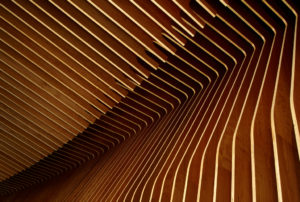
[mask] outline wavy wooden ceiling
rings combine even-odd
[[[106,1],[58,0],[14,0],[0,2],[1,30],[0,107],[0,194],[6,196],[14,192],[8,199],[34,201],[49,200],[49,190],[57,192],[50,199],[57,201],[114,201],[118,200],[163,201],[300,201],[300,137],[299,133],[300,101],[300,36],[298,16],[299,8],[294,1],[253,1],[157,0],[110,0]],[[39,193],[31,190],[15,192],[31,186],[39,189]],[[66,172],[75,173],[70,177],[56,176]],[[41,187],[33,186],[46,181]],[[75,171],[69,170],[81,166]]]

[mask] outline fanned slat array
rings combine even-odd
[[[300,83],[299,6],[293,1],[260,1],[150,0],[107,0],[103,1],[59,0],[1,1],[1,58],[0,91],[1,95],[0,140],[0,191],[4,200],[55,201],[300,201],[300,138],[299,129]]]

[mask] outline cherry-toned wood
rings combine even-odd
[[[195,0],[124,0],[86,1],[68,0],[32,1],[13,0],[0,3],[0,178],[0,201],[215,201],[300,201],[300,173],[299,98],[299,23],[299,7],[294,1],[243,1],[223,0],[219,1]]]

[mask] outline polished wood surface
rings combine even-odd
[[[299,7],[294,1],[174,0],[127,0],[87,1],[33,0],[29,1],[15,0],[0,2],[1,27],[0,86],[1,101],[0,134],[0,191],[3,201],[291,201],[300,201],[300,165],[299,102],[300,82]]]

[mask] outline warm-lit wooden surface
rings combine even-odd
[[[0,151],[1,179],[0,188],[4,200],[47,201],[239,201],[300,201],[300,165],[299,104],[300,81],[299,8],[294,1],[230,1],[180,0],[166,1],[160,0],[58,1],[28,1],[17,0],[1,2],[1,61],[0,87],[1,98]]]

